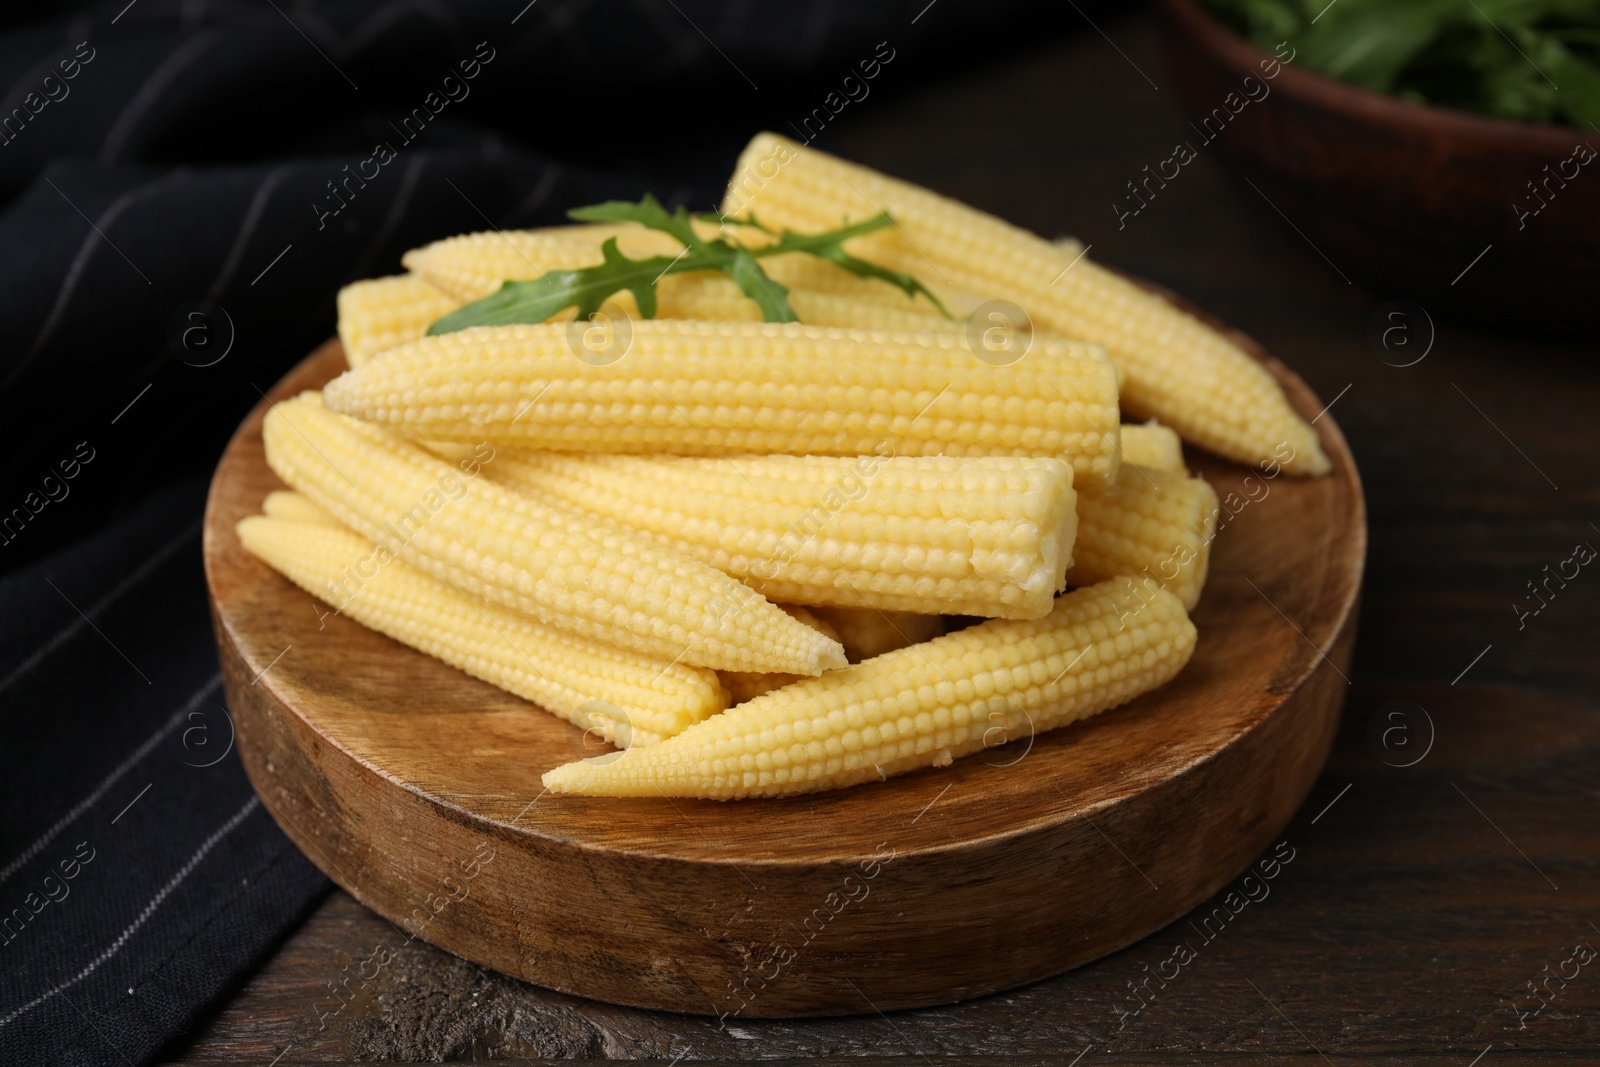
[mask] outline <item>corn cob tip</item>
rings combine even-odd
[[[356,366],[342,373],[323,386],[320,398],[322,403],[330,410],[346,414],[352,413],[343,410],[342,400],[348,400],[348,395],[354,383],[361,380],[359,374],[360,366]]]
[[[1326,475],[1332,471],[1332,462],[1323,449],[1315,427],[1301,419],[1296,412],[1297,425],[1280,427],[1284,432],[1270,454],[1263,452],[1251,460],[1241,456],[1227,456],[1241,462],[1274,473],[1278,470],[1295,477],[1312,477]]]
[[[250,515],[240,520],[235,526],[235,532],[242,544],[254,554],[254,550],[250,548],[256,528],[265,522],[269,521],[266,515]]]
[[[1311,436],[1307,442],[1307,446],[1302,453],[1297,452],[1295,459],[1283,465],[1283,469],[1292,475],[1309,476],[1321,476],[1332,472],[1333,464],[1322,448],[1315,436]]]
[[[245,549],[332,610],[325,614],[340,615],[522,698],[621,748],[656,743],[728,707],[727,694],[711,670],[629,651],[553,628],[512,610],[473,597],[388,555],[369,539],[341,525],[267,516],[250,516],[236,527]]]
[[[1072,248],[1050,243],[1003,220],[933,192],[768,132],[754,136],[737,163],[722,205],[723,214],[759,216],[765,225],[803,230],[828,225],[841,217],[866,218],[882,209],[895,219],[894,229],[858,237],[856,254],[892,268],[920,274],[933,264],[943,285],[992,298],[1004,298],[1026,308],[1037,329],[1102,344],[1117,367],[1122,410],[1141,417],[1157,416],[1192,443],[1230,459],[1306,475],[1324,473],[1331,468],[1316,439],[1315,429],[1293,409],[1273,375],[1230,337]]]
[[[596,775],[600,768],[609,767],[627,760],[630,754],[639,749],[627,749],[557,766],[541,775],[541,786],[550,793],[581,795],[602,795],[604,779]]]
[[[848,660],[840,636],[831,624],[819,618],[805,607],[787,604],[776,604],[778,608],[808,630],[814,636],[810,643],[813,670],[801,673],[808,676],[818,675],[828,670],[833,670],[848,666]]]
[[[678,796],[722,800],[782,796],[868,783],[921,768],[945,766],[953,759],[1009,739],[1051,729],[1118,706],[1169,681],[1189,662],[1197,634],[1178,598],[1155,583],[1119,578],[1073,591],[1058,599],[1050,616],[1036,620],[993,620],[912,648],[904,648],[818,678],[795,682],[700,722],[656,746],[555,768],[542,777],[551,792],[620,797]]]
[[[793,672],[811,676],[821,675],[826,671],[840,669],[849,665],[843,646],[839,641],[820,632],[804,627],[816,636],[802,654],[806,657],[803,663],[804,669]]]
[[[941,614],[845,607],[812,607],[811,611],[833,627],[852,664],[907,646],[931,640],[944,632],[946,618]]]
[[[733,671],[718,671],[718,679],[729,696],[728,707],[743,703],[758,695],[800,680],[806,676],[783,672],[769,673]],[[788,604],[776,604],[780,609],[795,619],[840,643],[849,658],[850,652],[839,632],[828,622],[803,606]]]
[[[265,497],[262,504],[262,513],[269,517],[290,521],[338,525],[338,521],[323,508],[302,494],[288,490],[274,490]]]
[[[816,675],[846,663],[841,645],[784,613],[750,587],[712,567],[640,539],[615,524],[562,507],[522,498],[478,475],[476,468],[447,462],[378,428],[324,409],[314,397],[303,396],[277,405],[265,419],[264,438],[267,462],[277,474],[366,538],[393,543],[393,554],[430,575],[559,629],[639,652],[712,668]],[[392,358],[388,356],[349,373],[365,374]]]

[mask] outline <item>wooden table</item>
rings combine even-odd
[[[1247,906],[1209,940],[1184,922],[1084,969],[1019,990],[947,1008],[833,1020],[741,1021],[720,1031],[715,1020],[622,1009],[544,991],[485,971],[416,941],[406,947],[390,925],[336,892],[176,1057],[183,1063],[322,1063],[356,1059],[747,1059],[961,1057],[1001,1063],[1162,1064],[1405,1064],[1498,1065],[1600,1062],[1600,959],[1536,1000],[1529,985],[1563,969],[1579,942],[1600,947],[1600,717],[1592,691],[1599,677],[1600,573],[1581,572],[1520,626],[1514,608],[1584,540],[1600,547],[1600,486],[1594,472],[1600,381],[1590,350],[1484,336],[1442,326],[1427,358],[1403,369],[1381,361],[1367,343],[1369,320],[1390,295],[1351,286],[1280,215],[1204,153],[1119,233],[1110,206],[1125,181],[1168,154],[1183,129],[1146,13],[1097,20],[1112,42],[1093,30],[1018,56],[1008,34],[990,41],[1000,61],[937,87],[851,109],[839,126],[836,150],[1000,213],[1045,235],[1074,234],[1093,244],[1094,256],[1170,287],[1257,337],[1332,401],[1367,481],[1372,553],[1343,731],[1325,775],[1285,835],[1294,856],[1261,900]],[[1172,981],[1147,981],[1181,937],[1198,951]],[[360,965],[384,945],[395,947],[387,966]]]

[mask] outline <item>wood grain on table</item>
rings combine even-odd
[[[1097,17],[1099,28],[1021,54],[997,28],[995,65],[850,111],[828,148],[997,212],[1048,237],[1073,233],[1093,246],[1093,256],[1169,287],[1261,340],[1334,403],[1365,480],[1372,533],[1360,633],[1342,730],[1326,773],[1284,835],[1294,858],[1240,911],[1204,926],[1222,895],[1162,932],[1094,964],[1023,989],[948,1007],[844,1019],[716,1021],[591,1003],[507,979],[412,941],[337,891],[194,1039],[170,1054],[182,1064],[323,1063],[362,1059],[747,1059],[961,1057],[989,1063],[1169,1064],[1471,1064],[1600,1063],[1600,959],[1572,975],[1575,945],[1600,946],[1600,654],[1600,576],[1584,569],[1520,622],[1515,608],[1536,606],[1526,583],[1541,582],[1584,541],[1600,547],[1600,380],[1593,349],[1480,335],[1441,325],[1426,358],[1409,368],[1385,364],[1368,344],[1369,327],[1382,304],[1407,293],[1372,293],[1350,284],[1267,203],[1203,152],[1120,232],[1110,206],[1125,182],[1168,154],[1185,129],[1157,55],[1149,14]],[[1169,960],[1180,940],[1195,954],[1173,977]]]

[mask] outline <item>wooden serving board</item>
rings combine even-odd
[[[204,556],[227,692],[245,769],[278,823],[333,880],[400,929],[481,964],[555,989],[622,1004],[734,1018],[865,1013],[951,1002],[1029,982],[1078,966],[1152,933],[1210,897],[1271,844],[1308,792],[1329,751],[1345,691],[1366,538],[1363,493],[1345,441],[1326,412],[1316,423],[1336,471],[1323,479],[1266,478],[1194,451],[1188,458],[1232,511],[1214,545],[1210,582],[1194,617],[1200,636],[1194,659],[1172,684],[1119,709],[1037,738],[1019,738],[952,764],[841,792],[777,801],[606,800],[541,795],[541,772],[604,748],[572,725],[326,610],[242,549],[233,527],[281,484],[266,466],[260,436],[265,400],[241,425],[215,473],[205,519]],[[271,401],[319,386],[345,368],[337,341],[315,351],[274,389]],[[1323,406],[1299,379],[1268,358],[1294,405],[1309,418]]]

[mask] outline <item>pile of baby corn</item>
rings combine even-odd
[[[1318,475],[1330,467],[1314,435],[1264,369],[1220,334],[1081,255],[936,194],[764,133],[742,155],[724,211],[804,234],[887,211],[895,225],[852,240],[852,255],[917,276],[958,317],[995,298],[1023,307],[1037,329],[1023,359],[984,359],[967,324],[889,284],[798,253],[764,257],[802,323],[769,324],[726,274],[702,271],[661,277],[652,320],[625,293],[605,309],[631,333],[617,358],[583,359],[566,322],[478,327],[427,337],[430,323],[510,281],[597,263],[606,237],[630,257],[677,253],[669,236],[629,223],[457,236],[408,253],[405,275],[354,283],[339,294],[339,332],[351,369],[324,388],[274,405],[264,423],[267,461],[287,485],[237,528],[245,548],[341,614],[532,702],[623,750],[554,768],[542,777],[548,791],[602,796],[773,797],[872,782],[1038,733],[1119,705],[1172,679],[1189,660],[1217,515],[1215,491],[1185,470],[1179,437],[1242,463]]]

